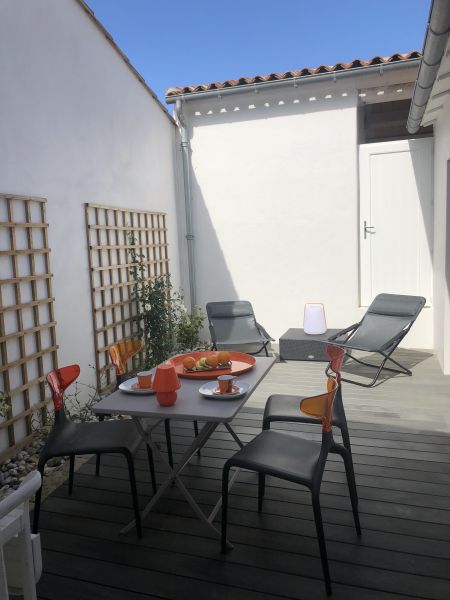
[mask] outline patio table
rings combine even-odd
[[[249,390],[243,397],[236,399],[203,398],[198,390],[206,381],[180,378],[181,387],[178,391],[176,404],[168,407],[158,405],[156,395],[131,395],[118,390],[95,404],[94,411],[100,415],[113,415],[117,414],[129,416],[133,419],[143,440],[149,444],[155,456],[158,456],[162,464],[167,468],[168,474],[142,512],[142,520],[149,513],[173,482],[191,506],[198,518],[216,535],[220,536],[220,531],[212,524],[221,506],[221,496],[209,516],[205,514],[186,487],[180,477],[180,473],[187,466],[191,459],[206,443],[221,422],[239,446],[243,444],[231,426],[231,422],[275,362],[275,357],[257,357],[255,365],[250,371],[238,376],[238,381],[249,383]],[[151,431],[167,418],[174,420],[196,420],[205,424],[173,468],[152,438]],[[125,534],[135,526],[134,519],[120,531]],[[157,419],[150,427],[145,422],[147,418]],[[230,487],[236,479],[238,472],[230,480]]]

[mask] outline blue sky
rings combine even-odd
[[[422,48],[425,30],[430,4],[428,0],[277,0],[229,0],[223,3],[212,0],[86,0],[96,15],[147,82],[164,103],[164,91],[171,86],[197,84],[273,72],[282,72],[307,66],[311,67],[359,58],[367,59],[375,55],[388,55]]]

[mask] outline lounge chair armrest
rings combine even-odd
[[[256,324],[260,332],[267,340],[274,341],[274,338],[271,337],[262,325],[256,322]]]
[[[360,344],[356,345],[352,345],[352,340],[333,341],[336,345],[342,347],[342,348],[358,350],[366,352],[375,353],[383,353],[388,351],[400,341],[406,335],[407,331],[403,330],[403,331],[399,333],[382,346],[377,348],[368,347],[362,347]]]
[[[356,323],[340,331],[332,336],[328,338],[328,341],[332,341],[336,340],[340,337],[355,330],[360,324],[361,323]]]

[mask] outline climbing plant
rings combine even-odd
[[[131,231],[128,237],[130,246],[131,272],[135,285],[132,291],[132,297],[136,304],[136,313],[135,320],[139,334],[143,342],[142,368],[150,368],[157,365],[166,360],[173,354],[193,350],[202,345],[200,334],[205,318],[203,311],[196,305],[190,314],[186,309],[182,291],[174,291],[169,274],[148,277],[147,268],[144,256],[136,251],[135,235]]]

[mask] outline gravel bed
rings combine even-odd
[[[0,467],[0,501],[19,487],[20,484],[26,475],[37,468],[40,452],[46,441],[38,438],[30,445],[20,450],[4,462]],[[69,462],[62,458],[57,457],[49,460],[45,468],[44,477],[46,495],[62,483],[68,476],[68,468]],[[83,457],[83,463],[90,457]]]

